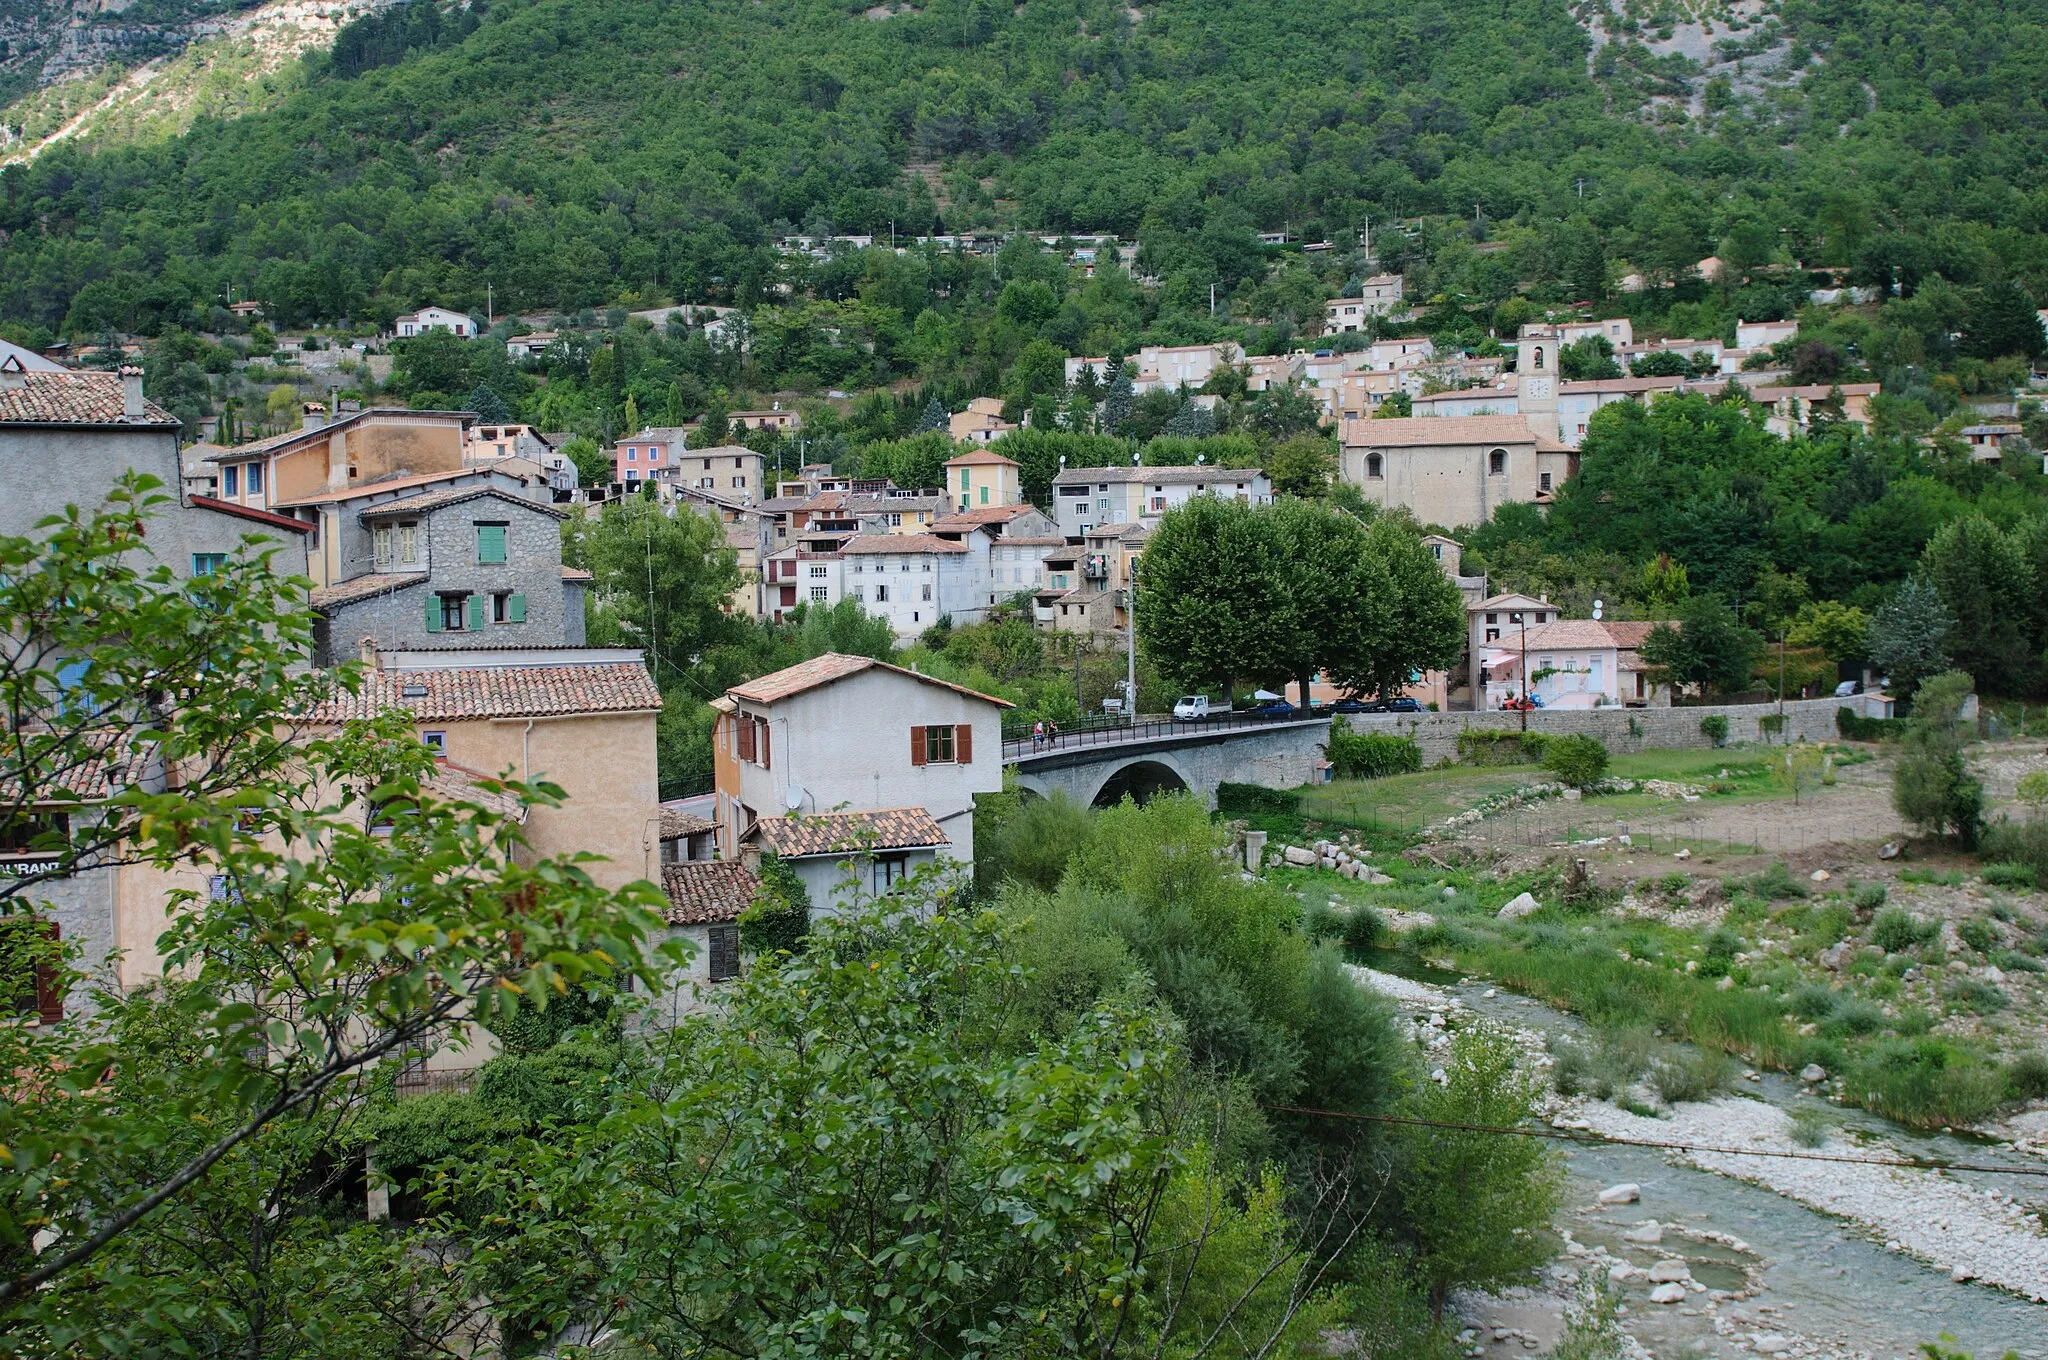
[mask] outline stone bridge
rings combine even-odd
[[[1330,726],[1329,718],[1275,719],[1237,717],[1186,723],[1159,721],[1065,735],[1041,747],[1029,740],[1004,742],[1003,763],[1016,769],[1018,788],[1045,798],[1058,791],[1082,806],[1112,806],[1128,793],[1141,802],[1160,792],[1191,791],[1213,808],[1218,785],[1225,782],[1256,784],[1281,790],[1313,782]]]

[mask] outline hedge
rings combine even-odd
[[[1540,764],[1550,738],[1544,733],[1468,729],[1460,733],[1457,739],[1458,756],[1463,763],[1481,766]]]
[[[1266,815],[1293,816],[1299,814],[1301,798],[1299,791],[1276,790],[1257,785],[1225,782],[1218,785],[1216,796],[1218,811],[1227,816]]]
[[[1383,733],[1360,733],[1342,725],[1334,725],[1325,748],[1337,777],[1348,779],[1370,779],[1420,771],[1424,765],[1420,745],[1412,738]]]
[[[1883,719],[1866,717],[1849,707],[1838,708],[1836,723],[1839,735],[1847,740],[1877,742],[1902,734],[1907,724],[1905,719]]]

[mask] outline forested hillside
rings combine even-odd
[[[591,306],[631,298],[751,302],[763,296],[774,266],[764,242],[775,225],[902,233],[986,225],[1144,234],[1171,304],[1255,281],[1218,236],[1249,227],[1335,237],[1365,222],[1438,215],[1540,226],[1582,217],[1607,252],[1652,275],[1677,271],[1730,238],[1801,260],[1979,281],[1989,272],[2043,278],[2043,130],[2048,0],[2004,0],[1950,7],[1877,0],[1712,9],[1716,69],[1655,46],[1675,6],[1571,11],[1558,0],[1507,0],[1480,7],[1439,0],[1171,0],[1127,8],[1097,0],[943,0],[862,10],[857,0],[479,0],[455,9],[417,0],[401,12],[359,21],[276,111],[197,125],[180,139],[95,154],[60,148],[6,172],[0,203],[0,313],[17,322],[159,330],[233,283],[292,321],[382,315],[427,300],[481,308],[488,282],[501,309]],[[74,297],[99,283],[89,314],[71,315]],[[1742,75],[1745,61],[1772,68],[1771,80]]]

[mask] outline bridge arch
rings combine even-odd
[[[1127,795],[1142,805],[1162,793],[1190,791],[1192,785],[1177,763],[1162,754],[1133,759],[1117,766],[1106,774],[1090,800],[1091,805],[1098,808],[1116,806]]]

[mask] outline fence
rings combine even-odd
[[[1272,727],[1309,722],[1326,724],[1328,717],[1297,714],[1260,716],[1245,714],[1194,721],[1180,721],[1167,718],[1147,718],[1139,721],[1097,726],[1076,732],[1063,727],[1043,742],[1036,742],[1027,735],[1024,739],[1003,741],[1003,756],[1006,761],[1059,752],[1164,739],[1200,736],[1225,731]]]

